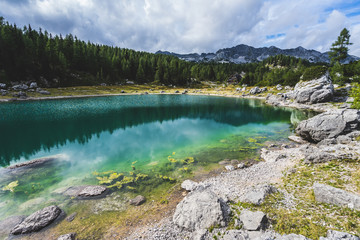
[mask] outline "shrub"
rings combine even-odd
[[[351,95],[354,99],[354,101],[352,105],[353,109],[354,108],[360,109],[360,84],[356,84],[356,85],[353,89]]]

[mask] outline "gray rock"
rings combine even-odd
[[[262,92],[260,93],[265,92],[268,90],[267,87],[264,87],[259,90]]]
[[[246,209],[242,211],[240,215],[240,219],[243,224],[244,229],[251,231],[255,231],[262,230],[266,229],[268,222],[268,220],[266,216],[263,212],[259,211],[253,212]]]
[[[76,197],[78,196],[78,192],[79,193],[87,186],[73,186],[71,187],[65,188],[61,188],[54,191],[54,193],[62,194],[62,195],[70,197]]]
[[[177,89],[175,92],[176,93],[180,93]]]
[[[313,187],[314,191],[315,199],[316,201],[346,207],[357,210],[360,210],[360,195],[347,192],[347,191],[340,189],[327,185],[318,183],[314,183]]]
[[[9,92],[7,90],[1,89],[0,88],[0,92],[2,96],[4,96]]]
[[[250,94],[256,94],[261,93],[261,92],[260,88],[256,86],[257,87],[253,87],[250,91]]]
[[[292,135],[288,137],[288,139],[296,143],[297,143],[301,144],[308,143],[300,137],[298,136]]]
[[[102,195],[107,189],[105,186],[93,185],[95,186],[87,186],[82,189],[77,195],[77,196],[82,197],[93,197]]]
[[[282,235],[281,237],[277,237],[276,240],[311,240],[302,235],[294,234],[289,234],[287,235]]]
[[[294,91],[292,95],[295,99],[296,102],[301,103],[312,103],[310,104],[324,102],[328,101],[332,99],[334,94],[334,88],[331,81],[329,74],[330,73],[327,73],[318,79],[313,80],[309,81],[301,81],[297,83],[294,89]]]
[[[277,90],[280,91],[283,89],[281,85],[279,83],[276,87]]]
[[[235,167],[231,165],[226,165],[225,168],[227,171],[231,171],[235,170]]]
[[[21,84],[17,85],[14,85],[12,88],[17,91],[22,90],[27,90],[29,87],[25,84]]]
[[[14,97],[22,98],[23,99],[27,97],[27,96],[26,92],[20,91],[20,92],[13,94],[13,98]]]
[[[208,232],[208,230],[206,229],[200,229],[196,231],[195,231],[192,237],[193,240],[205,240],[209,239]]]
[[[74,220],[77,214],[77,212],[75,212],[73,213],[66,218],[66,221],[71,222]]]
[[[322,163],[327,162],[338,159],[338,157],[332,154],[326,152],[320,151],[314,151],[305,156],[304,163]]]
[[[130,204],[133,205],[138,206],[142,204],[146,201],[146,198],[143,196],[139,195],[137,196],[133,199],[130,200]]]
[[[181,188],[185,189],[187,191],[191,191],[195,190],[198,185],[198,183],[191,180],[186,180],[181,184]]]
[[[49,91],[43,90],[38,90],[37,92],[43,95],[50,95],[51,93]]]
[[[20,224],[25,218],[25,216],[12,216],[0,221],[0,238],[1,240],[3,236],[4,237],[10,234],[11,230],[16,226]]]
[[[36,82],[31,82],[29,88],[37,88],[38,86]]]
[[[335,110],[323,113],[309,119],[301,122],[296,129],[296,131],[302,138],[312,142],[319,142],[323,140],[328,138],[332,138],[349,133],[354,130],[358,130],[360,127],[360,111],[353,109],[344,109],[342,110]]]
[[[11,230],[11,234],[12,234],[16,235],[29,233],[38,231],[52,223],[60,214],[62,211],[58,206],[52,205],[36,212],[25,218],[25,220],[16,226]]]
[[[244,196],[243,201],[251,203],[256,205],[260,205],[265,199],[267,196],[273,193],[277,192],[277,190],[274,186],[268,185],[260,185],[262,186],[257,186],[247,191]]]
[[[219,199],[217,195],[208,189],[206,188],[204,189],[199,189],[188,194],[177,206],[175,212],[173,216],[173,222],[178,226],[190,230],[204,229],[208,228],[212,226],[220,225],[224,226],[225,222],[220,199]]]
[[[6,88],[6,84],[2,83],[0,83],[0,88],[5,89]]]
[[[56,239],[58,240],[75,240],[76,233],[68,233],[70,234],[61,235],[61,236]]]
[[[237,168],[242,169],[246,167],[247,166],[243,163],[239,163],[237,166]]]
[[[223,240],[248,240],[249,238],[248,234],[244,231],[240,230],[227,230],[222,237]]]
[[[360,238],[350,234],[349,233],[341,232],[333,230],[328,230],[327,233],[327,237],[320,237],[320,240],[339,240],[343,239],[350,240],[360,240]]]
[[[123,90],[121,90],[121,93],[127,93]]]

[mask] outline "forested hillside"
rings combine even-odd
[[[53,36],[46,31],[32,29],[30,25],[20,28],[5,21],[0,16],[0,82],[5,83],[37,81],[40,85],[49,87],[87,85],[93,85],[102,83],[117,84],[130,80],[140,84],[147,83],[156,83],[160,84],[185,86],[197,81],[207,80],[221,82],[227,81],[230,77],[240,84],[257,85],[274,85],[278,84],[289,85],[295,85],[303,74],[311,68],[320,69],[328,68],[327,64],[320,68],[304,60],[282,55],[271,57],[259,63],[240,64],[226,63],[197,63],[187,62],[171,56],[137,51],[118,47],[97,44],[80,40],[70,34],[65,36]],[[360,62],[344,66],[334,66],[332,72],[339,82],[346,82],[349,77],[360,73]]]

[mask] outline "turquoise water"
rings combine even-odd
[[[284,140],[290,133],[293,126],[290,120],[306,117],[300,112],[266,106],[257,100],[251,100],[204,96],[170,95],[140,95],[136,96],[120,96],[10,103],[0,104],[0,165],[4,167],[32,159],[61,154],[60,160],[37,169],[32,169],[20,174],[3,173],[0,177],[0,216],[30,212],[39,207],[38,203],[33,205],[25,204],[34,199],[45,204],[50,198],[53,202],[64,200],[50,193],[54,190],[66,186],[85,184],[96,184],[99,182],[93,172],[103,172],[112,170],[118,173],[139,172],[149,175],[147,179],[157,178],[164,175],[172,177],[174,182],[186,176],[191,176],[198,166],[204,167],[227,158],[251,161],[256,158],[258,149],[267,141]],[[147,188],[132,185],[137,193],[153,188],[158,182],[149,179]],[[15,181],[19,181],[13,192],[1,190],[10,183]],[[194,159],[194,163],[183,163],[188,156]],[[174,159],[173,163],[168,159]]]

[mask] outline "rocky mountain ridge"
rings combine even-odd
[[[213,62],[224,63],[228,62],[237,64],[244,63],[258,62],[263,60],[271,56],[280,55],[293,56],[293,57],[305,59],[311,62],[322,62],[329,63],[330,59],[328,53],[329,52],[322,53],[318,51],[314,50],[309,50],[304,48],[300,46],[296,48],[288,49],[281,49],[274,46],[257,48],[243,44],[241,44],[234,47],[221,49],[214,53],[201,53],[179,54],[171,52],[165,51],[157,51],[156,54],[162,54],[174,56],[186,61],[199,62]],[[343,63],[348,63],[352,61],[356,61],[360,59],[360,58],[355,56],[349,55],[347,59],[345,59]]]

